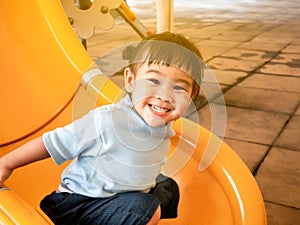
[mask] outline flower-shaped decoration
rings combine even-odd
[[[114,23],[114,19],[110,12],[111,8],[112,9],[118,8],[121,4],[122,0],[94,0],[91,6],[87,9],[79,9],[76,5],[75,0],[61,0],[64,9],[66,14],[72,22],[75,30],[79,36],[85,39],[90,38],[94,33],[95,29],[97,26],[103,29],[109,29],[113,27]]]

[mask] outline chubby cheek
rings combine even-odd
[[[137,101],[142,101],[142,100],[150,97],[155,95],[157,91],[155,87],[151,87],[146,81],[142,79],[142,80],[135,81],[133,86],[132,93],[132,98],[136,99],[134,100]]]
[[[143,95],[140,93],[133,92],[131,96],[134,107],[137,112],[142,115],[146,112],[144,111],[148,111],[148,103],[147,99],[150,98],[146,95]]]
[[[148,106],[146,102],[144,101],[135,101],[133,100],[135,110],[140,114],[143,116],[148,110],[149,112],[148,107]]]
[[[176,110],[179,117],[180,117],[184,115],[192,100],[191,99],[188,95],[184,95],[186,96],[182,96],[176,99]]]

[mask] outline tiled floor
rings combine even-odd
[[[300,1],[296,0],[200,0],[174,0],[174,31],[182,33],[192,39],[202,51],[209,66],[221,85],[227,106],[227,120],[225,136],[225,140],[240,156],[245,162],[253,173],[262,191],[266,206],[269,225],[295,225],[300,224],[300,104]],[[117,19],[115,27],[110,31],[97,30],[95,36],[88,40],[88,50],[92,57],[96,58],[115,47],[128,42],[140,40],[139,36],[128,26],[121,19]],[[136,1],[131,0],[130,3],[144,24],[150,28],[155,29],[155,1],[140,0]],[[205,105],[198,111],[203,126],[210,126],[210,121],[206,117],[210,107]]]

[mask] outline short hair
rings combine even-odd
[[[182,70],[191,76],[194,80],[194,84],[193,89],[197,89],[194,96],[199,94],[200,86],[203,77],[204,71],[204,66],[203,57],[198,48],[189,40],[183,36],[184,35],[168,32],[163,32],[163,33],[152,35],[138,43],[137,46],[129,46],[124,50],[123,54],[123,58],[128,60],[130,69],[135,73],[140,65],[148,62],[148,65],[155,64],[159,64],[176,67]]]

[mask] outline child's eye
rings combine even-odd
[[[149,79],[150,82],[156,85],[159,85],[160,84],[159,80],[155,79]]]
[[[177,90],[181,90],[185,91],[187,90],[183,87],[177,85],[173,87],[175,88],[173,89]]]

